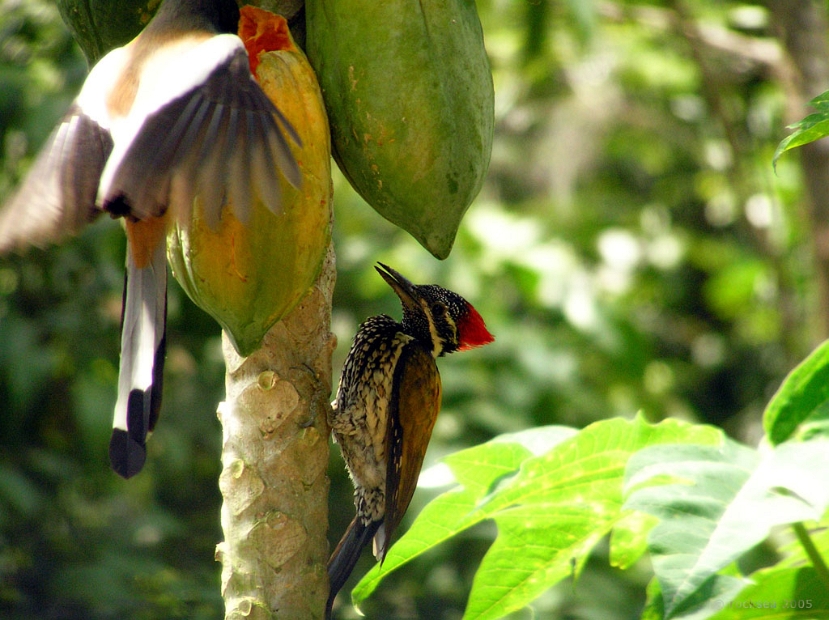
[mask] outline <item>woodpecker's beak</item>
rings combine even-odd
[[[419,308],[419,296],[416,290],[416,286],[398,272],[383,263],[377,263],[381,266],[375,268],[382,277],[392,288],[398,296],[405,307],[415,308]]]

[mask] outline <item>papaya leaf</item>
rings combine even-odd
[[[727,574],[716,574],[709,578],[697,592],[686,600],[674,613],[673,618],[680,620],[703,620],[722,609],[732,601],[750,583],[745,579],[740,577],[735,565]],[[647,598],[645,608],[642,615],[642,620],[661,620],[665,618],[664,607],[664,601],[658,579],[654,578],[650,583],[647,589]]]
[[[630,568],[647,550],[647,535],[659,520],[654,517],[640,511],[634,511],[626,514],[615,524],[611,533],[610,550],[610,565],[623,570]]]
[[[646,592],[646,601],[641,615],[639,620],[662,620],[664,616],[664,611],[663,600],[658,580],[654,576],[647,585]]]
[[[814,141],[829,135],[829,90],[811,100],[810,105],[819,111],[809,115],[803,119],[789,126],[790,129],[796,130],[780,142],[773,156],[773,164],[776,168],[777,159],[786,152],[795,148]]]
[[[808,420],[826,420],[829,415],[829,340],[822,344],[788,375],[772,399],[764,412],[763,423],[766,434],[770,442],[774,445],[780,444],[790,438],[797,431],[799,426]]]
[[[494,438],[487,443],[504,443],[517,444],[524,447],[535,456],[541,456],[563,441],[577,434],[577,429],[571,427],[552,425],[551,426],[539,427],[512,433],[505,433]],[[446,458],[450,462],[454,462],[454,454]]]
[[[782,546],[780,552],[785,556],[776,566],[782,568],[786,568],[797,567],[810,562],[809,558],[806,551],[800,541],[794,538],[790,542]],[[826,512],[820,521],[816,522],[815,526],[809,534],[810,538],[818,553],[825,558],[829,558],[829,512]]]
[[[729,440],[722,448],[695,445],[656,446],[639,452],[629,461],[625,485],[627,500],[623,508],[639,510],[660,518],[660,523],[651,530],[648,540],[654,571],[662,590],[665,618],[678,618],[693,600],[701,601],[711,596],[705,590],[714,576],[768,536],[771,527],[801,521],[819,519],[829,504],[829,487],[825,480],[829,464],[829,441],[818,440],[802,443],[786,443],[762,457],[756,452]]]
[[[753,583],[744,588],[736,598],[730,601],[714,598],[711,602],[712,608],[722,610],[711,616],[712,620],[736,620],[764,618],[773,618],[777,620],[802,620],[806,618],[829,618],[829,591],[812,566],[800,567],[785,567],[775,566],[754,572],[750,577]]]
[[[382,576],[438,543],[489,517],[497,521],[498,536],[483,560],[474,581],[464,618],[497,618],[527,605],[546,589],[565,578],[579,573],[591,549],[621,519],[622,485],[625,464],[632,453],[650,444],[691,442],[717,446],[723,439],[719,430],[670,420],[652,426],[639,417],[634,420],[615,419],[598,422],[569,437],[548,435],[549,448],[541,454],[542,442],[530,441],[531,433],[511,437],[523,443],[504,443],[505,437],[446,458],[460,485],[434,499],[418,516],[412,527],[390,551],[382,570],[376,566],[355,588],[352,598],[359,603],[374,589]],[[642,528],[651,526],[642,519]]]
[[[639,417],[633,421],[614,419],[595,423],[541,457],[526,460],[509,486],[503,488],[477,509],[495,519],[499,535],[485,556],[475,578],[464,618],[497,618],[525,606],[548,588],[567,577],[579,574],[592,548],[621,518],[621,485],[625,464],[632,454],[645,446],[663,443],[689,442],[715,444],[721,441],[721,432],[709,427],[693,426],[671,419],[652,426]]]
[[[576,433],[576,429],[559,426],[549,426],[516,433],[504,434],[485,443],[447,456],[444,460],[459,485],[437,497],[424,508],[410,529],[390,550],[382,566],[376,565],[357,585],[352,592],[352,601],[355,606],[367,598],[376,588],[385,576],[429,549],[481,521],[484,517],[469,518],[477,503],[482,500],[498,481],[517,472],[522,462],[535,454],[542,454]]]
[[[811,440],[820,438],[823,439],[829,439],[829,402],[827,404],[815,410],[814,414],[799,427],[796,435],[796,439],[803,441]]]

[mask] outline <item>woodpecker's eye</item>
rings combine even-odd
[[[431,305],[431,310],[432,316],[436,318],[442,318],[445,314],[446,308],[441,302],[437,302]]]

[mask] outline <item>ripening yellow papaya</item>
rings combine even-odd
[[[306,0],[307,53],[319,78],[332,129],[333,157],[358,193],[379,213],[410,233],[437,258],[445,258],[450,252],[461,218],[480,189],[489,164],[494,124],[493,82],[474,0]]]
[[[176,278],[193,301],[220,323],[241,355],[248,355],[260,346],[263,337],[270,327],[294,308],[314,283],[319,273],[330,241],[332,217],[331,209],[330,130],[316,77],[303,52],[296,47],[283,18],[252,7],[243,7],[240,34],[255,65],[257,57],[256,77],[263,90],[294,127],[302,141],[301,147],[291,143],[291,148],[302,174],[301,188],[295,189],[280,175],[283,211],[277,216],[261,203],[255,205],[248,223],[244,224],[233,215],[231,203],[224,208],[219,226],[212,230],[203,217],[198,198],[194,206],[192,218],[173,227],[168,238],[168,259]]]

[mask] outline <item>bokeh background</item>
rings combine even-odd
[[[707,0],[480,0],[478,4],[496,84],[496,137],[488,180],[465,219],[450,259],[439,263],[405,234],[380,218],[337,176],[335,180],[337,283],[332,327],[339,339],[335,376],[360,320],[382,311],[399,317],[398,301],[372,269],[374,261],[386,262],[418,282],[437,282],[472,300],[498,340],[484,349],[441,360],[445,404],[427,456],[427,467],[443,455],[507,432],[550,423],[581,427],[599,419],[642,412],[652,422],[669,416],[718,425],[743,442],[757,443],[761,410],[787,371],[827,334],[829,161],[821,144],[784,157],[773,170],[772,155],[788,124],[807,114],[807,99],[829,87],[825,1],[793,0],[760,3]],[[118,224],[103,218],[77,238],[58,247],[0,259],[0,616],[11,619],[223,618],[214,548],[219,539],[220,428],[215,412],[224,390],[219,327],[171,284],[164,406],[144,473],[127,483],[108,470],[107,449],[117,376],[124,240]],[[48,0],[0,0],[0,201],[7,197],[83,81],[88,66]],[[476,565],[496,532],[485,524],[394,574],[363,608],[370,618],[460,619]],[[579,583],[557,586],[515,618],[637,619],[650,573],[646,564],[624,573],[611,570],[600,546]],[[353,515],[351,488],[336,450],[332,450],[332,543]],[[407,518],[411,519],[439,489],[419,489]],[[770,561],[767,550],[758,549],[751,562]]]

